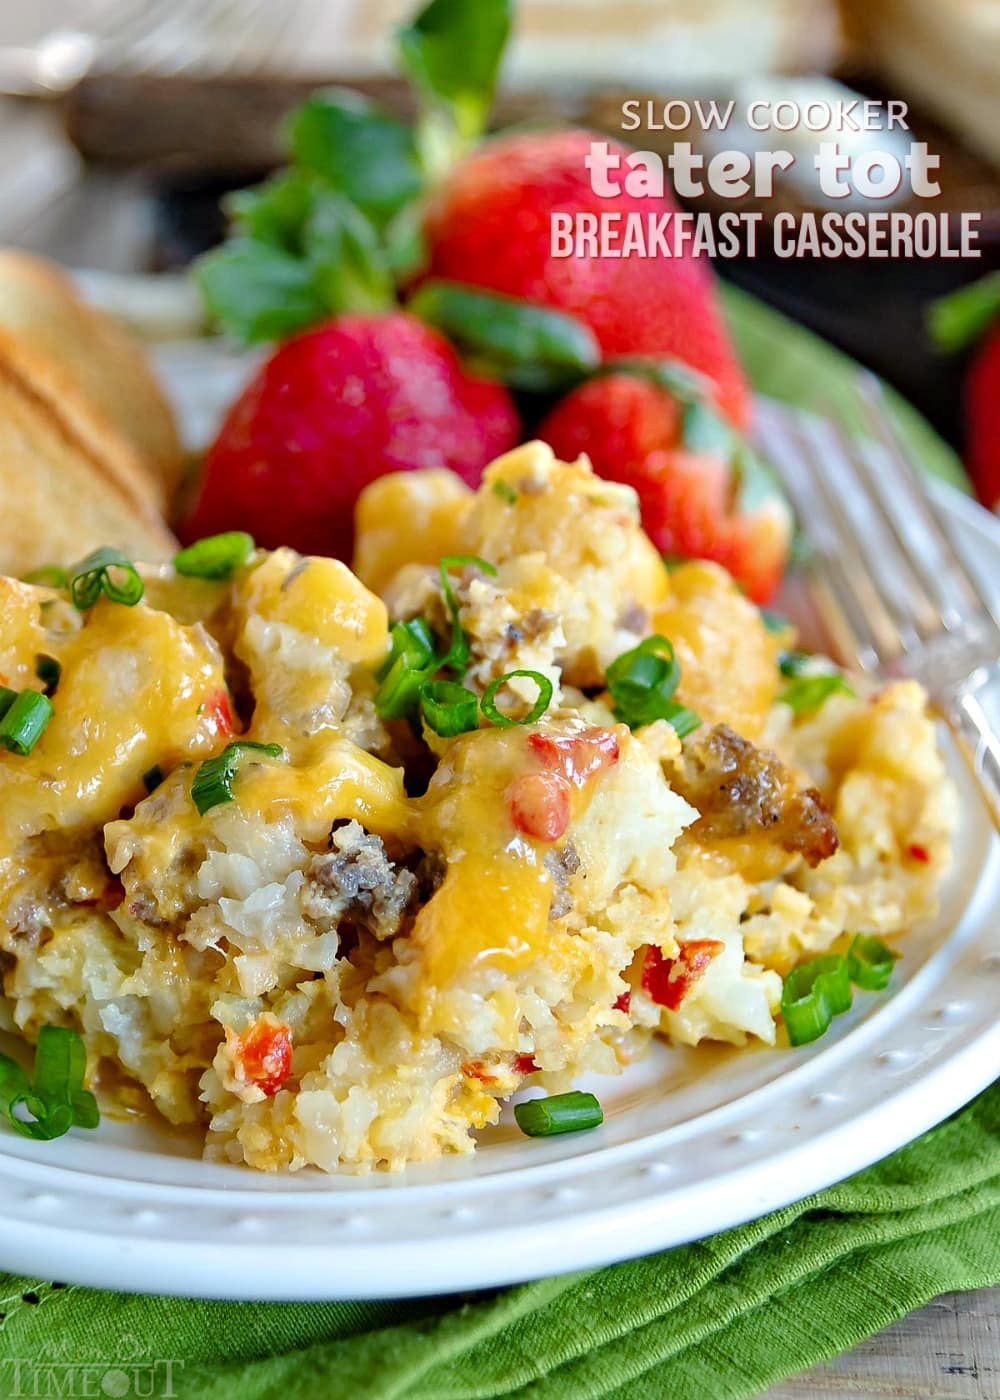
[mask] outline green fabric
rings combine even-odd
[[[821,413],[835,412],[845,424],[861,432],[865,430],[864,412],[854,385],[859,371],[856,362],[792,320],[739,289],[725,284],[722,289],[724,310],[741,359],[757,392]],[[887,394],[897,429],[918,460],[933,474],[967,491],[970,485],[957,457],[913,406],[890,389]]]
[[[736,1400],[841,1351],[941,1292],[1000,1284],[1000,1083],[961,1113],[917,1142],[850,1181],[754,1223],[690,1246],[606,1269],[548,1279],[469,1300],[291,1305],[207,1303],[104,1293],[0,1275],[0,1397],[21,1395],[162,1395],[170,1360],[177,1400],[487,1400],[492,1397],[549,1400]],[[853,363],[790,321],[730,287],[724,301],[738,345],[758,391],[822,410],[830,404],[858,424]],[[958,462],[913,409],[894,398],[899,426],[929,469],[963,485]]]
[[[1000,1082],[963,1111],[911,1145],[850,1180],[759,1221],[694,1244],[611,1268],[548,1279],[472,1300],[425,1300],[420,1303],[271,1305],[185,1302],[65,1288],[0,1276],[0,1395],[13,1394],[13,1358],[55,1357],[63,1364],[121,1367],[137,1354],[153,1361],[175,1360],[174,1392],[183,1400],[483,1400],[498,1396],[529,1400],[737,1400],[846,1348],[941,1292],[1000,1284]],[[23,1393],[35,1377],[22,1369]]]

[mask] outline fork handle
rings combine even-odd
[[[944,707],[965,758],[978,782],[996,827],[1000,832],[1000,660],[989,666],[982,667],[952,693]]]

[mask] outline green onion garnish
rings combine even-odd
[[[74,567],[70,583],[71,597],[78,610],[85,611],[94,606],[103,592],[111,601],[126,606],[135,606],[143,597],[144,585],[133,562],[116,549],[104,547],[94,551]]]
[[[147,792],[151,793],[164,781],[164,775],[162,770],[159,765],[155,765],[143,774],[142,780]]]
[[[45,685],[45,694],[50,696],[56,692],[61,675],[61,664],[55,658],[45,654],[38,654],[36,658],[36,676]]]
[[[266,744],[248,740],[239,740],[231,743],[220,753],[202,762],[192,783],[191,796],[198,811],[202,815],[217,806],[234,800],[232,784],[242,760],[249,754],[259,753],[276,760],[284,755],[280,744]]]
[[[497,576],[497,569],[490,563],[477,556],[446,556],[440,560],[439,569],[443,595],[452,624],[452,641],[448,652],[439,664],[453,669],[461,680],[469,664],[470,648],[460,623],[458,604],[448,575],[450,569],[472,566],[493,577]]]
[[[427,623],[420,617],[407,622],[395,623],[390,632],[390,650],[377,675],[380,684],[375,697],[376,712],[383,718],[403,718],[414,714],[418,706],[421,688],[439,668],[434,656],[434,640]]]
[[[479,718],[479,706],[477,696],[459,683],[445,680],[425,682],[420,690],[419,697],[421,713],[429,728],[442,737],[452,737],[478,728]]]
[[[516,490],[507,483],[502,481],[496,481],[492,487],[492,493],[506,504],[513,505],[518,501],[518,494]]]
[[[481,704],[482,712],[492,724],[501,727],[507,727],[515,725],[527,725],[537,722],[547,710],[553,697],[553,683],[544,675],[538,671],[521,669],[510,672],[492,681],[484,693]],[[537,698],[528,713],[521,718],[516,719],[500,711],[496,704],[496,699],[499,689],[516,677],[528,678],[534,682],[538,691]]]
[[[847,955],[848,970],[851,981],[865,990],[878,991],[883,990],[889,985],[894,965],[900,955],[877,936],[859,934],[854,937]]]
[[[603,1113],[600,1103],[593,1094],[579,1091],[574,1091],[563,1094],[529,1100],[515,1105],[514,1111],[517,1124],[523,1133],[532,1137],[544,1137],[596,1128],[603,1123]]]
[[[779,653],[778,660],[779,669],[782,675],[788,678],[796,677],[802,674],[810,659],[809,654],[799,651],[783,651]]]
[[[825,1033],[834,1017],[850,1009],[852,996],[847,960],[841,954],[828,954],[810,960],[794,968],[784,980],[781,1001],[781,1010],[791,1044],[796,1047],[816,1040]]]
[[[11,708],[18,695],[17,691],[6,687],[0,686],[0,719],[2,719]]]
[[[22,756],[30,754],[53,717],[54,709],[48,697],[34,690],[26,690],[19,693],[8,707],[0,720],[0,745],[12,752]]]
[[[23,576],[23,582],[39,586],[47,587],[58,590],[69,588],[69,577],[67,571],[59,566],[51,565],[46,565],[31,571]]]
[[[833,694],[839,692],[855,697],[855,691],[839,673],[812,675],[797,675],[777,698],[785,704],[797,715],[808,713],[817,709]]]
[[[208,580],[223,581],[230,579],[239,567],[245,563],[255,548],[255,542],[250,534],[240,531],[231,531],[204,538],[178,552],[174,559],[174,569],[180,575]]]
[[[14,1128],[24,1136],[36,1140],[50,1140],[63,1135],[73,1126],[91,1129],[98,1127],[100,1116],[95,1097],[83,1087],[86,1068],[86,1051],[82,1040],[77,1032],[60,1027],[46,1026],[40,1030],[37,1043],[33,1083],[17,1062],[6,1056],[0,1056],[0,1110]],[[20,1108],[26,1110],[30,1119],[19,1113]]]
[[[701,719],[696,713],[678,702],[669,702],[662,717],[670,723],[677,733],[679,737],[684,738],[701,726]]]
[[[656,633],[621,655],[606,670],[606,684],[614,702],[614,716],[634,730],[662,719],[671,723],[682,737],[697,728],[701,722],[697,714],[672,699],[681,678],[681,669],[670,640]]]

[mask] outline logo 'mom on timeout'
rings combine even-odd
[[[110,1362],[106,1360],[88,1362],[17,1358],[4,1363],[10,1388],[3,1387],[3,1394],[11,1400],[134,1400],[174,1400],[180,1393],[177,1388],[184,1363],[176,1359],[136,1359]]]

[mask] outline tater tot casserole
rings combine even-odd
[[[7,697],[47,693],[49,710],[37,741],[0,750],[0,1024],[31,1042],[49,1025],[74,1029],[86,1045],[87,1082],[106,1114],[150,1113],[203,1132],[207,1158],[266,1170],[391,1168],[474,1150],[476,1135],[522,1087],[564,1094],[583,1073],[618,1074],[660,1034],[673,1043],[788,1044],[780,1013],[784,979],[807,960],[844,949],[859,934],[891,939],[934,910],[956,804],[921,688],[909,681],[866,690],[823,659],[795,653],[792,629],[759,612],[719,566],[696,561],[666,566],[641,529],[635,493],[533,442],[494,462],[475,493],[448,472],[414,471],[380,478],[359,499],[355,564],[251,547],[214,579],[170,566],[139,569],[140,599],[59,583],[0,579],[0,681]]]

